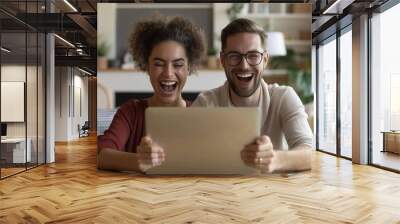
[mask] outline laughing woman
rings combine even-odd
[[[110,126],[103,135],[98,137],[98,146],[97,167],[101,169],[123,171],[145,171],[150,168],[159,165],[164,161],[165,157],[163,149],[148,136],[145,136],[144,125],[144,114],[146,107],[160,107],[164,106],[185,107],[189,106],[190,102],[184,100],[181,93],[186,81],[188,75],[192,73],[199,64],[205,52],[204,37],[200,29],[187,20],[180,17],[169,18],[162,17],[138,23],[130,38],[130,46],[132,54],[140,69],[148,73],[154,92],[153,96],[145,100],[133,99],[125,103],[119,108],[114,117]]]

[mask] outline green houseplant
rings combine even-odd
[[[309,53],[304,53],[300,54],[291,49],[287,49],[287,55],[285,56],[275,57],[270,59],[270,67],[273,69],[286,69],[288,72],[288,84],[293,87],[299,96],[304,105],[313,102],[314,95],[313,97],[311,82],[312,81],[311,68],[311,62]],[[301,67],[297,61],[303,61],[303,65]]]
[[[100,70],[106,70],[108,66],[107,54],[108,54],[110,47],[106,41],[99,41],[97,47],[97,69]]]
[[[230,20],[231,21],[232,21],[238,18],[237,15],[243,10],[244,4],[245,3],[232,3],[231,7],[226,10],[226,12]]]
[[[288,74],[288,85],[292,86],[297,93],[305,108],[305,111],[308,115],[308,122],[311,128],[315,127],[314,126],[314,106],[313,102],[314,98],[312,91],[312,87],[311,62],[311,57],[310,53],[297,53],[291,49],[287,49],[287,56],[275,57],[270,59],[270,67],[274,69],[286,69]],[[302,62],[301,64],[298,62]]]
[[[107,43],[106,41],[99,41],[98,45],[97,46],[97,56],[100,57],[105,57],[107,54],[110,48],[110,47]]]
[[[215,48],[211,47],[210,47],[207,52],[207,68],[212,69],[217,69],[218,67],[218,57],[216,56],[217,54],[217,50]]]

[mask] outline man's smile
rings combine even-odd
[[[254,75],[255,74],[251,73],[245,72],[247,73],[234,73],[234,74],[239,81],[244,82],[249,82],[253,79]]]

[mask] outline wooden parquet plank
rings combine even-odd
[[[279,174],[243,177],[239,176],[154,176],[148,177],[140,174],[97,171],[95,166],[96,152],[96,142],[94,136],[65,144],[57,144],[56,153],[56,163],[43,166],[4,180],[0,182],[0,223],[156,223],[367,223],[400,223],[400,175],[368,166],[355,165],[348,161],[317,152],[313,156],[313,171],[285,175]]]

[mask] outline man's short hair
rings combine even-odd
[[[226,42],[228,37],[235,34],[240,33],[246,33],[244,32],[251,33],[255,33],[259,35],[260,37],[262,46],[264,47],[265,45],[266,38],[267,36],[264,30],[254,22],[248,19],[243,18],[239,18],[239,19],[234,20],[225,27],[222,31],[221,36],[222,50],[224,50],[226,46]]]

